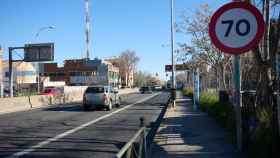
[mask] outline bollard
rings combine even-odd
[[[139,121],[140,119],[140,127],[144,127],[145,125],[145,120],[143,116],[141,117],[140,117]]]

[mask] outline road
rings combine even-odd
[[[155,93],[151,94],[130,94],[123,97],[123,105],[119,108],[115,108],[111,111],[105,111],[101,110],[84,112],[79,104],[65,105],[55,106],[23,112],[0,115],[0,157],[7,157],[12,158],[16,157],[25,158],[69,158],[88,158],[90,157],[99,158],[113,157],[121,148],[136,132],[139,128],[139,117],[144,116],[147,125],[152,125],[149,127],[154,127],[159,116],[164,108],[168,98],[168,93]]]

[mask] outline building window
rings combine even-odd
[[[9,77],[9,72],[5,72],[5,77]]]

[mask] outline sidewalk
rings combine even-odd
[[[226,131],[217,125],[214,120],[208,117],[206,113],[198,112],[193,111],[192,104],[192,100],[185,98],[179,92],[178,97],[177,105],[175,109],[168,109],[154,139],[154,142],[152,150],[152,158],[241,158],[240,154],[236,150],[235,146],[228,142]]]

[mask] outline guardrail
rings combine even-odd
[[[119,152],[115,157],[116,158],[148,158],[146,134],[146,129],[144,125],[144,119],[142,118],[140,118],[140,125],[141,127],[137,132],[132,138],[130,141],[125,144],[125,145]]]
[[[157,126],[156,126],[150,130],[149,131],[148,136],[146,133],[145,122],[144,117],[141,117],[140,120],[140,127],[141,127],[137,132],[130,140],[131,141],[127,142],[117,154],[115,157],[116,158],[149,158],[151,151],[150,152],[151,146],[151,142],[156,133],[156,129],[157,130],[164,115],[166,108],[171,105],[172,98],[169,96],[166,107],[163,110],[160,114],[159,117],[156,122]]]

